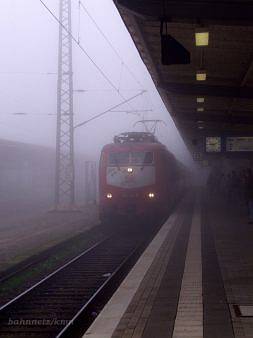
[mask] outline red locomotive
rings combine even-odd
[[[99,173],[100,217],[102,221],[116,215],[134,215],[145,216],[158,213],[162,215],[166,214],[169,208],[181,192],[184,185],[184,170],[182,166],[166,148],[165,146],[158,141],[152,133],[137,132],[121,133],[120,135],[114,138],[114,143],[104,146],[101,153]]]

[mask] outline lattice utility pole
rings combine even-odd
[[[73,84],[72,61],[72,40],[70,35],[71,29],[71,0],[60,0],[60,6],[59,17],[62,25],[59,25],[59,44],[58,67],[58,79],[57,102],[57,125],[56,148],[56,174],[55,197],[55,207],[57,210],[66,209],[71,209],[74,205],[75,194],[74,179],[74,149],[73,126]]]

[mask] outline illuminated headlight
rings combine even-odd
[[[132,173],[133,172],[133,168],[129,167],[128,166],[127,171],[128,173]]]
[[[107,193],[107,195],[106,195],[108,199],[112,199],[112,194],[111,193]]]
[[[148,196],[151,200],[152,199],[155,197],[155,194],[151,192],[148,194]]]

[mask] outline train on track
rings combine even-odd
[[[144,132],[127,132],[114,137],[114,143],[109,144],[104,146],[101,153],[99,169],[99,197],[100,217],[101,221],[108,220],[115,216],[127,216],[131,215],[136,216],[166,215],[173,203],[180,195],[186,184],[187,172],[185,168],[163,144],[159,142],[152,133]]]

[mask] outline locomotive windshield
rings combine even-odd
[[[112,166],[126,165],[130,164],[137,165],[148,165],[153,163],[153,152],[116,152],[114,153],[110,153],[109,156],[109,165]]]
[[[153,161],[153,153],[151,152],[132,152],[131,155],[131,163],[134,164],[140,165],[147,164],[151,164]]]
[[[125,165],[129,164],[129,159],[130,153],[128,152],[120,152],[118,153],[110,153],[109,156],[109,165]]]

